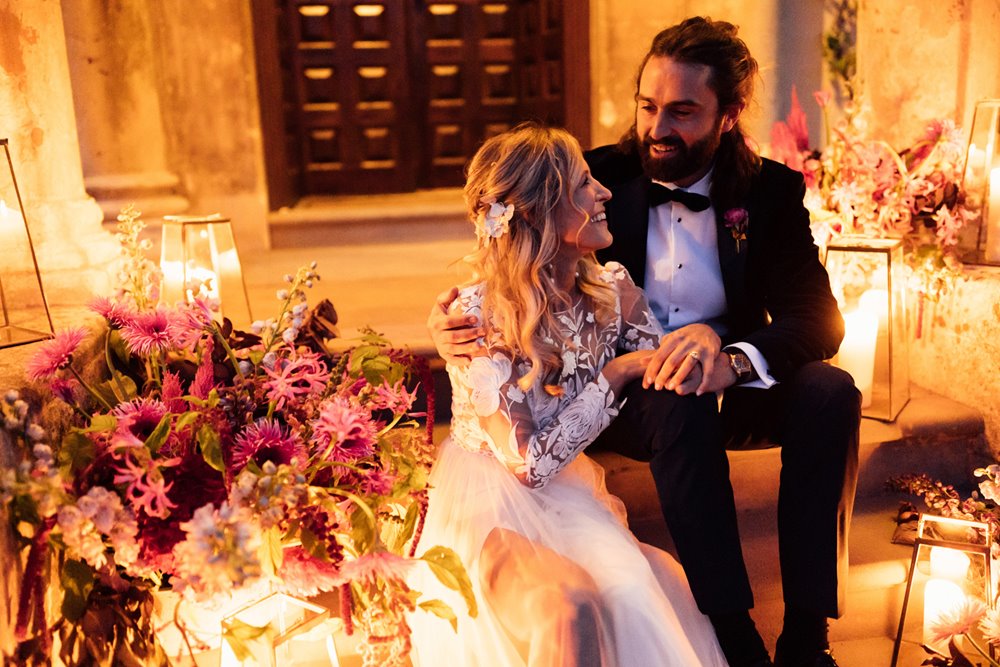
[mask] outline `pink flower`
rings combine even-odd
[[[832,94],[828,91],[824,91],[815,91],[813,94],[815,100],[820,107],[824,109],[828,105],[832,98]]]
[[[169,328],[170,334],[179,348],[192,349],[204,336],[206,331],[212,327],[212,320],[202,299],[198,298],[194,304],[181,303],[174,312],[174,316],[170,319]]]
[[[78,384],[75,380],[53,377],[50,381],[49,387],[53,395],[67,403],[73,403],[75,400],[75,390]]]
[[[408,392],[402,380],[398,380],[395,385],[390,386],[386,380],[382,384],[374,388],[371,405],[372,409],[382,409],[391,411],[394,415],[403,414],[410,410],[417,395],[417,391]]]
[[[725,226],[730,229],[733,238],[736,242],[736,252],[740,253],[740,242],[747,239],[747,229],[749,220],[748,211],[742,208],[733,208],[724,213]]]
[[[103,317],[112,329],[119,329],[132,319],[135,315],[134,311],[126,305],[105,297],[97,297],[91,301],[88,305],[90,309]]]
[[[988,610],[979,624],[979,628],[988,642],[994,645],[1000,645],[1000,609]]]
[[[118,432],[122,435],[132,435],[141,442],[146,440],[167,413],[166,407],[161,401],[148,398],[140,398],[117,406],[111,414],[118,418]]]
[[[291,464],[294,458],[300,467],[304,464],[307,458],[307,452],[302,442],[279,423],[268,419],[262,419],[247,427],[236,439],[233,446],[231,467],[233,472],[241,471],[251,459],[259,466],[268,461],[278,464]]]
[[[979,600],[969,597],[965,597],[964,601],[941,613],[932,623],[930,629],[932,641],[937,642],[949,640],[953,637],[967,633],[983,618],[987,611],[987,607]]]
[[[38,350],[26,364],[26,374],[32,381],[51,377],[59,370],[67,367],[70,363],[73,355],[87,334],[86,329],[78,327],[60,330],[52,340],[41,343]]]
[[[403,581],[412,563],[407,559],[385,551],[379,551],[363,555],[356,560],[345,562],[341,569],[343,576],[349,580],[373,583],[380,579],[384,581]]]
[[[115,467],[116,473],[113,479],[115,484],[126,484],[126,489],[124,497],[137,512],[141,510],[149,517],[166,518],[176,505],[169,499],[167,495],[173,483],[166,483],[158,469],[149,470],[142,464],[134,460],[132,456],[126,453],[120,464]],[[161,465],[173,464],[178,463],[179,459],[162,462]]]
[[[376,429],[368,413],[358,408],[342,397],[335,397],[324,402],[320,407],[319,416],[311,422],[313,433],[311,440],[322,459],[345,462],[353,461],[373,454]]]
[[[138,313],[128,322],[124,324],[121,331],[122,337],[131,353],[143,356],[148,356],[154,352],[164,352],[175,343],[170,333],[171,325],[171,318],[169,312],[162,307],[155,310]]]
[[[195,397],[203,400],[207,398],[211,390],[215,386],[214,377],[214,362],[212,356],[214,348],[214,339],[208,338],[205,342],[201,360],[190,388],[190,393]]]
[[[274,402],[277,409],[281,409],[287,401],[294,401],[301,397],[322,393],[330,376],[324,363],[319,355],[309,352],[303,352],[292,358],[278,360],[272,368],[264,368],[269,378],[264,384],[269,400]]]
[[[291,547],[285,549],[283,553],[283,559],[279,575],[281,588],[292,595],[309,597],[325,591],[330,591],[347,581],[340,571],[339,559],[335,562],[326,562],[314,558],[301,547]]]

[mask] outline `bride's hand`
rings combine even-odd
[[[626,384],[642,377],[650,360],[656,352],[652,350],[640,350],[619,355],[604,366],[601,372],[605,377],[615,395],[619,395]]]
[[[478,339],[485,335],[475,316],[451,313],[449,309],[458,295],[458,289],[453,287],[449,290],[439,294],[428,318],[426,324],[433,343],[438,353],[448,364],[460,366],[467,364],[472,356],[479,350]]]

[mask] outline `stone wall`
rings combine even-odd
[[[657,32],[690,16],[701,15],[738,24],[741,35],[758,61],[761,73],[754,106],[745,112],[744,122],[752,137],[761,143],[768,143],[772,122],[784,117],[788,110],[792,85],[806,98],[822,86],[823,69],[820,42],[823,26],[823,0],[761,0],[751,3],[734,0],[713,0],[652,3],[642,0],[591,0],[592,144],[597,145],[614,142],[633,121],[635,84],[639,63]],[[820,137],[820,121],[818,109],[803,99],[813,137]]]

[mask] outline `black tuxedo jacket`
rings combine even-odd
[[[781,381],[804,363],[831,358],[837,351],[844,334],[844,324],[811,235],[808,211],[803,207],[804,181],[800,173],[765,158],[742,207],[748,211],[747,238],[737,245],[730,229],[724,226],[724,211],[716,210],[719,258],[728,306],[728,332],[723,344],[744,341],[754,345],[767,359],[772,376]],[[601,261],[616,260],[624,265],[638,285],[643,285],[646,265],[649,178],[644,175],[637,155],[625,155],[614,146],[603,146],[584,154],[593,175],[613,193],[606,207],[609,228],[614,237],[613,245],[597,254]],[[717,168],[713,178],[724,178]]]

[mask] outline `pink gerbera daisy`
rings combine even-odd
[[[297,437],[277,422],[267,419],[261,419],[247,427],[235,440],[232,451],[232,459],[231,466],[234,473],[242,470],[251,458],[258,466],[270,461],[277,465],[291,463],[294,458],[300,466],[305,463],[307,455],[304,445]]]
[[[86,328],[67,328],[58,332],[52,340],[41,343],[38,350],[26,365],[26,374],[32,381],[51,377],[59,370],[67,367],[72,360],[72,356],[86,336]]]
[[[987,611],[987,606],[977,599],[966,596],[963,601],[944,611],[931,623],[930,630],[932,641],[937,642],[949,640],[953,637],[967,633],[983,618]]]
[[[264,368],[269,378],[264,384],[269,400],[275,403],[277,409],[281,409],[287,401],[294,401],[300,397],[323,392],[330,377],[323,360],[315,353],[303,352],[291,359],[281,359],[271,368]]]
[[[156,310],[139,313],[123,326],[121,331],[122,337],[130,351],[141,356],[148,356],[154,352],[161,352],[170,348],[174,341],[171,332],[171,319],[170,314],[166,309],[158,308]]]
[[[326,401],[320,406],[319,415],[311,424],[313,431],[311,441],[323,459],[342,462],[353,461],[373,454],[376,429],[367,412],[360,410],[344,398],[335,397]]]

